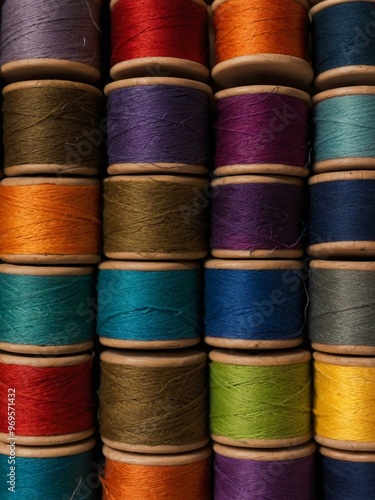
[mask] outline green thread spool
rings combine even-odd
[[[301,444],[311,439],[311,400],[310,353],[304,350],[290,351],[278,354],[270,353],[258,355],[249,354],[239,351],[233,354],[223,350],[215,350],[210,353],[210,426],[212,438],[219,443],[235,446],[265,448],[276,448]]]

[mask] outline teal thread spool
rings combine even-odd
[[[0,348],[12,352],[21,353],[60,354],[84,351],[92,348],[93,344],[95,311],[94,305],[95,280],[92,267],[40,267],[3,264],[0,267]]]
[[[375,169],[375,86],[359,86],[357,87],[344,87],[319,93],[313,98],[314,108],[314,123],[315,129],[313,171],[320,172],[366,169]]]
[[[200,310],[201,306],[200,277],[199,264],[192,262],[126,262],[106,261],[99,266],[98,291],[98,333],[102,344],[112,347],[142,349],[157,349],[186,347],[196,344],[200,341],[201,321]]]

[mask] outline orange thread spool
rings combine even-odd
[[[100,231],[101,227],[100,214],[100,185],[98,181],[87,179],[21,178],[7,178],[0,183],[0,203],[2,215],[2,228],[0,236],[0,256],[5,261],[13,263],[97,263],[100,259]]]

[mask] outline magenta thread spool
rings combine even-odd
[[[220,176],[263,173],[270,174],[281,174],[297,176],[308,176],[308,110],[310,103],[310,97],[305,92],[287,87],[276,87],[271,85],[259,86],[239,87],[221,91],[216,94],[218,116],[216,122],[216,139],[215,174]]]
[[[223,177],[212,181],[211,250],[215,258],[297,258],[302,255],[301,240],[303,233],[301,225],[301,207],[303,188],[303,180],[294,177],[282,176],[263,176],[250,175],[242,176]]]

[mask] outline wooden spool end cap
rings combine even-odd
[[[155,353],[142,351],[122,352],[114,350],[107,350],[102,352],[100,356],[101,362],[130,366],[147,367],[160,367],[171,368],[185,366],[190,366],[204,363],[208,356],[202,351],[192,350],[173,352],[168,351]]]
[[[15,447],[15,457],[32,458],[55,458],[76,455],[87,452],[94,448],[95,444],[95,439],[91,437],[77,443],[71,443],[58,446],[54,445],[50,446],[24,446],[16,444]],[[9,448],[6,443],[0,442],[0,454],[9,456]]]
[[[316,450],[317,446],[312,440],[310,442],[284,450],[276,449],[263,450],[255,449],[245,449],[236,447],[232,447],[216,443],[213,444],[213,448],[214,452],[225,457],[243,460],[247,460],[264,461],[269,462],[295,460],[312,455]]]
[[[273,353],[251,354],[244,352],[235,352],[235,353],[220,349],[215,349],[208,354],[211,361],[230,365],[249,366],[288,366],[296,364],[305,363],[309,362],[311,358],[311,355],[309,351],[301,349],[290,351]]]

